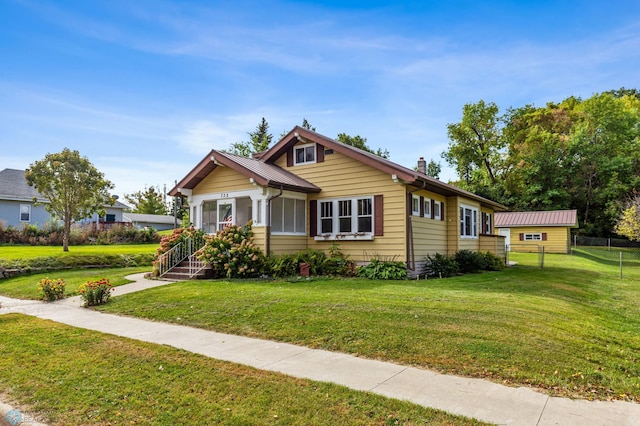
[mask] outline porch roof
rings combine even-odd
[[[280,188],[293,191],[307,193],[316,193],[322,191],[320,188],[294,174],[283,169],[275,165],[265,163],[260,160],[214,150],[210,150],[212,151],[184,178],[172,189],[168,192],[170,196],[182,195],[180,189],[192,189],[196,186],[210,173],[218,167],[227,167],[245,176],[254,183],[265,187]]]

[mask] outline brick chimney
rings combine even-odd
[[[423,157],[420,157],[417,164],[417,171],[421,173],[426,174],[426,168],[427,164]]]

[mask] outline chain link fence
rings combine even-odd
[[[570,248],[570,255],[582,257],[609,266],[621,278],[631,273],[635,276],[640,272],[640,244],[625,240],[604,238],[578,237],[573,239],[576,244]],[[542,245],[520,244],[513,244],[506,247],[506,266],[519,265],[517,266],[544,268],[545,264],[545,256],[553,252]],[[537,253],[537,257],[531,256],[531,253]],[[520,255],[525,253],[529,255]]]

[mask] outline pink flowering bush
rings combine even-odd
[[[236,225],[227,227],[222,230],[217,232],[214,236],[205,237],[206,243],[204,247],[196,253],[199,259],[212,266],[213,270],[214,276],[218,277],[237,278],[245,278],[256,277],[261,275],[264,262],[264,255],[260,249],[253,243],[253,233],[251,229],[251,221],[245,227]]]

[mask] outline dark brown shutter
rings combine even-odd
[[[317,200],[309,200],[309,232],[311,237],[314,237],[318,235],[317,204]]]
[[[445,204],[444,202],[440,202],[440,217],[441,221],[444,221],[445,219]]]
[[[481,215],[481,222],[482,220],[481,229],[482,229],[481,234],[485,234],[487,233],[486,224],[486,218],[487,216],[485,212],[482,212]]]
[[[545,241],[547,240],[547,233],[542,233],[542,240]]]
[[[519,240],[522,241],[524,240],[524,233],[520,233],[519,236]]]
[[[435,217],[435,203],[436,203],[434,199],[431,199],[431,216],[430,214],[431,219],[434,219]]]
[[[294,148],[292,147],[288,149],[286,154],[287,156],[287,167],[292,167],[294,164]]]
[[[384,224],[383,211],[383,195],[374,195],[374,236],[384,236],[384,227],[383,222]]]
[[[316,162],[319,163],[324,162],[324,146],[320,145],[321,144],[316,144]]]
[[[421,217],[424,216],[424,198],[425,197],[421,196],[419,198],[419,204],[420,202],[419,209],[419,214]]]

